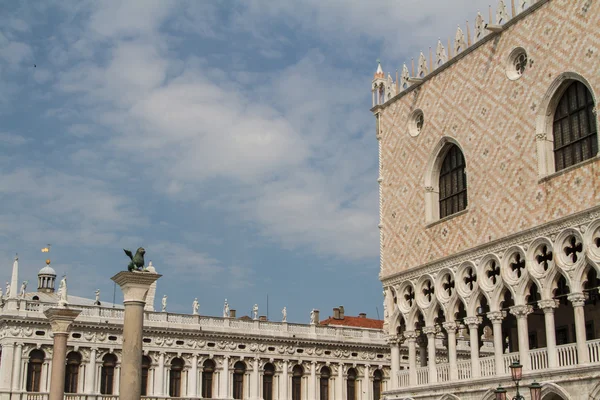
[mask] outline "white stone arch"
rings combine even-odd
[[[468,317],[478,316],[477,309],[480,304],[480,299],[482,296],[487,300],[491,312],[491,300],[486,293],[478,289],[478,290],[471,295],[467,304],[466,311]]]
[[[506,250],[501,260],[501,269],[503,281],[512,288],[512,294],[516,305],[524,304],[524,300],[522,296],[529,274],[527,269],[526,252],[521,246],[512,246]],[[524,265],[520,272],[520,277],[517,270],[513,269],[512,264],[523,263]]]
[[[571,400],[571,397],[567,391],[560,386],[552,382],[542,383],[541,399],[544,400],[551,395],[555,395],[560,397],[564,400]]]
[[[557,287],[557,283],[560,277],[564,277],[568,286],[569,286],[570,293],[575,293],[571,279],[570,275],[565,271],[560,269],[556,269],[554,274],[548,277],[548,281],[547,288],[545,286],[544,290],[549,292],[542,294],[542,299],[552,299],[554,296],[554,292]]]
[[[537,144],[538,164],[538,173],[540,177],[548,176],[555,172],[553,139],[553,128],[554,116],[557,105],[568,86],[574,81],[578,81],[584,84],[590,92],[595,103],[597,106],[597,97],[592,87],[586,78],[575,72],[568,71],[562,73],[552,82],[543,98],[541,99],[536,116],[536,132],[535,139]],[[596,123],[598,127],[598,119]]]
[[[425,207],[426,223],[431,223],[440,219],[439,208],[439,179],[442,163],[447,153],[453,145],[456,145],[462,153],[465,161],[465,170],[468,171],[468,161],[464,149],[456,139],[448,136],[443,136],[438,142],[431,151],[424,175]],[[468,172],[467,174],[467,200],[468,198]]]
[[[467,313],[468,305],[462,297],[457,296],[449,302],[445,308],[445,314],[447,322],[452,322],[456,321],[456,313],[458,313],[459,305],[462,303]]]
[[[600,244],[600,220],[594,220],[590,225],[586,227],[586,231],[584,233],[584,241],[585,251],[588,262],[593,263],[596,267],[600,276],[600,246],[597,245]]]
[[[461,399],[457,396],[453,394],[445,393],[447,394],[442,395],[438,400],[459,400]]]
[[[507,284],[504,284],[500,286],[492,299],[496,308],[497,306],[497,311],[501,310],[502,308],[506,308],[506,305],[502,306],[501,304],[504,300],[506,290],[510,293],[514,303],[517,304],[516,297],[515,288]],[[492,307],[490,304],[490,308],[492,311]]]
[[[417,315],[420,313],[423,315],[423,318],[426,322],[426,312],[419,307],[420,306],[415,306],[408,315],[406,321],[406,326],[408,331],[412,331],[416,330],[415,326],[418,321]]]
[[[406,327],[408,326],[406,322],[405,316],[402,314],[398,308],[397,307],[394,313],[390,318],[390,323],[388,329],[388,334],[392,336],[396,336],[397,334],[397,328],[401,325],[401,321],[404,321]]]
[[[495,393],[495,389],[488,389],[481,398],[481,400],[495,400],[496,396]]]

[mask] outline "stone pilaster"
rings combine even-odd
[[[49,400],[63,400],[64,394],[67,341],[71,325],[81,311],[71,309],[64,307],[57,307],[49,309],[44,312],[50,323],[54,335],[53,342],[52,368],[50,385]]]
[[[149,272],[131,272],[123,271],[110,278],[121,287],[124,297],[124,303],[125,309],[124,313],[122,357],[119,384],[119,390],[120,400],[139,400],[141,397],[141,373],[143,322],[144,310],[147,293],[150,287],[161,275]]]

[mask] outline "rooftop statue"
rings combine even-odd
[[[139,247],[136,252],[134,256],[130,250],[123,249],[125,253],[131,260],[128,266],[128,271],[145,271],[145,265],[144,258],[145,250],[143,247]]]

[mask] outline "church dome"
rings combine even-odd
[[[46,262],[46,266],[41,269],[38,273],[38,291],[45,293],[52,293],[54,292],[56,273],[54,269],[50,265],[50,261],[49,258]]]
[[[48,265],[47,265],[41,269],[38,273],[38,275],[52,275],[56,276],[56,273],[54,269]]]

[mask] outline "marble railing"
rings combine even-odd
[[[489,357],[483,357],[479,359],[481,375],[483,377],[506,376],[509,372],[509,366],[515,361],[519,361],[519,353],[503,354],[504,362],[504,370],[497,373],[495,365],[495,360],[493,356]],[[557,346],[558,363],[558,367],[569,367],[577,365],[577,354],[576,343]],[[548,355],[546,347],[539,349],[534,349],[529,351],[529,358],[532,371],[542,371],[548,369]],[[462,360],[457,362],[457,369],[458,381],[464,381],[472,378],[471,371],[471,360]],[[587,342],[589,357],[590,364],[600,364],[600,339]],[[450,368],[449,364],[445,363],[436,365],[438,383],[446,382],[450,382]],[[425,385],[429,384],[429,372],[428,367],[417,367],[416,371],[417,375],[417,386]],[[409,380],[410,370],[400,370],[398,376],[399,388],[410,387]]]
[[[257,334],[268,334],[276,336],[286,336],[290,334],[303,336],[334,337],[338,340],[361,341],[373,341],[380,345],[385,343],[386,336],[383,331],[374,329],[367,329],[338,326],[325,326],[254,320],[250,321],[226,318],[184,314],[178,314],[163,312],[146,312],[144,314],[145,325],[150,327],[173,326],[184,329],[195,329],[199,327],[205,330],[238,332],[258,331]],[[109,308],[98,306],[71,305],[70,308],[81,310],[78,320],[84,321],[120,324],[124,317],[124,310],[120,308]],[[14,312],[4,307],[2,313],[8,315],[13,312],[19,315],[24,313],[28,316],[34,316],[42,313],[49,308],[56,307],[56,303],[47,303],[35,301],[28,301],[20,299]],[[29,399],[33,400],[44,400],[42,399]]]

